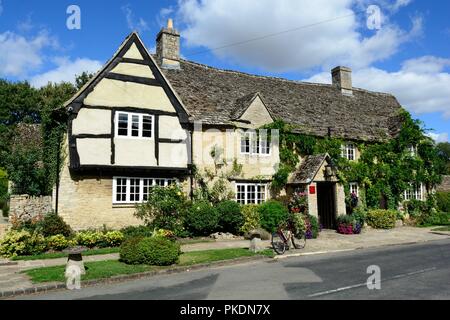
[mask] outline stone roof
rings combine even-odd
[[[314,155],[305,157],[305,158],[299,167],[291,176],[289,180],[289,184],[308,184],[312,182],[322,165],[325,160],[329,158],[328,154],[323,154],[319,155]]]
[[[443,176],[443,180],[441,184],[438,186],[437,186],[436,190],[439,192],[450,192],[450,176],[446,175],[448,176]]]
[[[188,110],[192,121],[201,121],[208,124],[227,125],[233,125],[232,121],[242,109],[244,105],[258,93],[264,98],[264,102],[274,118],[281,119],[286,122],[297,126],[299,132],[319,136],[326,136],[330,126],[334,136],[349,139],[368,141],[380,141],[391,137],[398,132],[400,125],[399,113],[401,106],[393,95],[353,88],[353,96],[344,96],[337,87],[330,85],[301,82],[271,77],[257,76],[239,72],[218,69],[181,59],[181,70],[167,69],[162,70]]]

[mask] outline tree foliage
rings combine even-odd
[[[49,83],[45,86],[40,88],[34,88],[27,82],[11,82],[0,79],[0,166],[6,169],[9,179],[14,183],[14,193],[24,193],[32,195],[49,195],[56,180],[57,170],[58,159],[64,156],[59,152],[62,139],[66,130],[67,120],[67,115],[62,105],[94,75],[85,72],[76,77],[76,86],[70,83],[63,82],[58,84]],[[22,133],[23,124],[36,124],[40,126],[40,130],[31,139]]]

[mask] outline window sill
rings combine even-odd
[[[135,208],[137,203],[125,203],[123,204],[113,204],[112,206],[113,210],[115,208]]]

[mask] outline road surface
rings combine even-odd
[[[294,257],[269,262],[261,261],[226,267],[220,267],[179,274],[165,275],[119,283],[84,288],[79,291],[57,291],[45,294],[17,297],[17,299],[108,299],[158,300],[173,299],[186,299],[190,300],[205,299],[231,300],[288,299],[295,300],[318,299],[450,299],[450,239],[420,244],[398,246],[321,255]],[[376,287],[378,283],[382,288],[369,290],[367,286],[368,275],[367,270],[369,266],[375,266],[373,270],[380,269],[382,281],[378,282],[375,277],[371,283]]]

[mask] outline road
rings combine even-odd
[[[270,300],[287,299],[418,299],[450,299],[450,239],[423,244],[409,245],[310,256],[292,257],[271,262],[256,262],[171,275],[166,275],[126,282],[85,288],[78,291],[57,291],[41,295],[18,297],[18,299],[100,299],[111,300],[118,299],[151,300],[183,299],[194,300],[202,299],[233,300],[241,300],[266,299]],[[367,268],[373,265],[379,266],[381,273],[380,289],[369,290],[366,285],[368,277]]]

